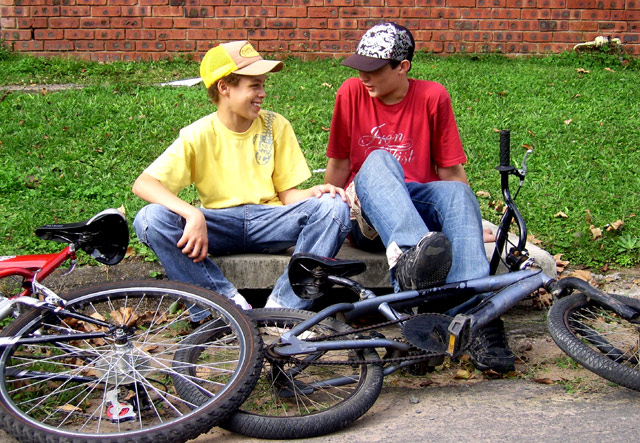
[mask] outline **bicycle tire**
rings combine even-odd
[[[548,318],[549,331],[556,344],[568,355],[585,368],[606,379],[619,385],[638,391],[640,390],[640,354],[638,348],[639,333],[638,326],[623,319],[608,308],[598,304],[581,293],[576,293],[556,301],[549,311]],[[619,301],[640,312],[640,301],[629,297],[611,294]]]
[[[376,363],[378,356],[375,350],[340,350],[315,355],[316,359],[336,360],[347,359],[349,352],[361,359],[370,360],[371,364],[361,364],[354,368],[348,365],[317,366],[288,364],[283,365],[266,356],[260,380],[252,393],[242,406],[221,426],[236,433],[255,438],[278,439],[311,438],[340,430],[364,415],[371,407],[379,395],[383,381],[382,365]],[[249,313],[261,332],[264,341],[278,339],[281,329],[293,327],[316,313],[294,309],[255,309]],[[335,319],[327,318],[310,330],[317,334],[343,332],[351,330],[349,326]],[[311,386],[309,382],[327,382],[327,377],[335,379],[340,376],[357,378],[357,383],[336,387]],[[292,376],[296,379],[285,386],[277,381],[279,376]],[[292,397],[288,399],[277,393],[276,386],[280,393],[287,393]],[[324,405],[319,402],[331,399],[330,404]],[[310,406],[321,409],[316,411],[309,410]]]
[[[37,310],[19,317],[2,332],[3,337],[41,337],[51,335],[51,340],[36,344],[13,344],[0,351],[0,388],[1,426],[20,441],[75,442],[97,441],[126,442],[184,442],[210,430],[235,410],[251,392],[260,374],[263,359],[261,338],[254,324],[239,307],[222,296],[202,288],[171,281],[124,281],[79,289],[64,295],[67,310],[103,318],[117,325],[104,338],[63,341],[61,334],[75,335],[94,325],[52,312],[44,313]],[[216,342],[220,354],[207,350],[208,361],[198,360],[199,377],[191,380],[175,369],[173,354],[180,349],[192,328],[188,310],[193,304],[207,310],[212,317],[225,324],[228,334],[224,343]],[[176,383],[199,385],[216,392],[199,405],[190,404],[176,394]]]

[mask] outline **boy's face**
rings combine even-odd
[[[262,103],[266,96],[264,87],[266,75],[258,76],[241,76],[240,82],[234,86],[228,86],[228,97],[227,104],[231,112],[235,114],[237,118],[252,121],[256,119],[261,108]]]
[[[390,63],[379,69],[371,72],[359,71],[359,77],[371,97],[375,97],[386,103],[388,99],[395,96],[399,89],[400,89],[406,84],[406,73],[404,73],[402,64],[392,70]]]

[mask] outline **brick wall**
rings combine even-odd
[[[481,52],[500,52],[510,54],[537,54],[569,50],[576,44],[602,35],[620,38],[629,53],[640,55],[640,0],[0,0],[0,37],[15,50],[41,55],[70,55],[98,61],[166,58],[176,54],[193,53],[199,58],[208,48],[221,41],[248,39],[263,53],[289,54],[307,59],[346,54],[353,51],[364,30],[383,19],[396,21],[412,30],[419,49],[445,54]]]

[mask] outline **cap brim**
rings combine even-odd
[[[343,61],[341,64],[345,66],[350,67],[357,70],[367,72],[371,72],[381,68],[386,65],[391,61],[387,59],[381,59],[364,56],[357,54],[353,54]]]
[[[250,76],[261,75],[265,74],[269,72],[276,72],[282,70],[284,64],[280,61],[274,60],[266,60],[262,59],[264,60],[259,60],[245,67],[238,70],[234,71],[235,74],[242,75]]]

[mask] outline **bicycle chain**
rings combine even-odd
[[[329,360],[325,361],[303,360],[292,356],[288,357],[283,356],[274,352],[274,348],[280,344],[276,342],[265,347],[266,355],[268,360],[272,362],[323,366],[338,365],[384,364],[389,363],[399,363],[414,360],[419,361],[424,359],[441,355],[440,353],[426,351],[413,347],[402,357],[380,358],[376,360],[356,359],[352,359],[336,361]],[[392,325],[418,317],[428,315],[441,315],[439,314],[414,314],[402,318],[364,327],[322,336],[305,338],[304,342],[328,341],[349,335],[359,334],[365,332]],[[412,355],[415,351],[418,353]]]

